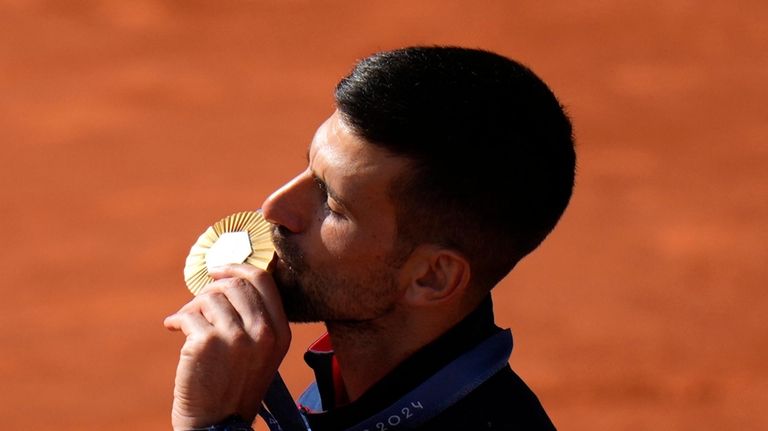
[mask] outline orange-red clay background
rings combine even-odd
[[[573,202],[553,235],[496,289],[495,304],[499,324],[512,327],[517,340],[511,363],[535,390],[561,430],[768,430],[768,305],[768,145],[768,2],[426,1],[150,1],[0,0],[0,190],[2,297],[0,301],[0,422],[5,430],[168,430],[172,383],[181,336],[164,331],[162,320],[190,298],[182,279],[182,266],[189,247],[208,225],[228,213],[259,207],[264,197],[305,166],[305,151],[315,129],[333,109],[332,88],[357,59],[377,50],[412,44],[457,44],[494,50],[528,63],[550,84],[573,117],[578,140],[579,174]],[[293,392],[299,392],[310,378],[300,353],[322,330],[320,325],[294,327],[295,343],[281,370]]]

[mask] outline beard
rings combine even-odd
[[[395,280],[395,268],[385,263],[376,268],[368,268],[363,274],[356,274],[343,268],[320,267],[321,265],[310,266],[307,257],[293,239],[293,233],[280,226],[275,226],[272,233],[272,239],[278,255],[273,274],[289,322],[336,322],[353,325],[371,321],[390,312],[395,306],[394,300],[397,287]]]

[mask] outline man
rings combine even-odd
[[[177,371],[172,418],[174,429],[249,429],[290,342],[289,322],[324,321],[329,334],[307,353],[306,360],[315,370],[318,382],[299,400],[306,422],[312,430],[377,429],[481,430],[554,429],[538,400],[507,364],[512,338],[493,323],[490,290],[551,231],[567,205],[573,185],[575,159],[570,123],[552,92],[531,71],[516,62],[490,52],[450,47],[414,47],[375,54],[361,61],[336,87],[336,111],[320,126],[308,150],[308,168],[269,197],[262,205],[263,215],[273,225],[277,257],[271,274],[246,265],[231,265],[211,271],[215,281],[164,323],[170,329],[183,331],[186,337]]]

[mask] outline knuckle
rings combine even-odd
[[[246,281],[240,278],[235,278],[227,280],[224,286],[221,287],[224,292],[229,292],[241,290],[245,289],[248,284]]]
[[[236,289],[244,289],[250,286],[250,284],[245,280],[241,278],[237,278],[232,280],[231,288]]]
[[[232,330],[227,334],[227,338],[228,344],[236,348],[243,348],[249,346],[253,341],[249,335],[243,330],[239,328]]]
[[[197,294],[196,298],[200,298],[204,297],[212,292],[218,291],[217,290],[219,285],[215,283],[211,283],[207,285]]]
[[[272,345],[276,344],[277,340],[277,335],[273,329],[269,325],[262,323],[254,325],[252,329],[253,338],[261,344],[266,345]]]
[[[216,302],[224,296],[222,292],[217,290],[210,290],[199,295],[198,295],[197,299],[201,302],[205,304],[211,304]]]
[[[193,341],[193,345],[197,346],[200,350],[206,350],[215,345],[219,342],[215,333],[215,332],[209,329],[202,329],[197,331],[189,337],[190,341]]]

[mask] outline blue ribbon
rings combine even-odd
[[[263,417],[271,431],[307,431],[308,427],[303,417],[299,411],[282,378],[278,372],[268,388],[263,402],[268,410],[263,407],[259,414]]]

